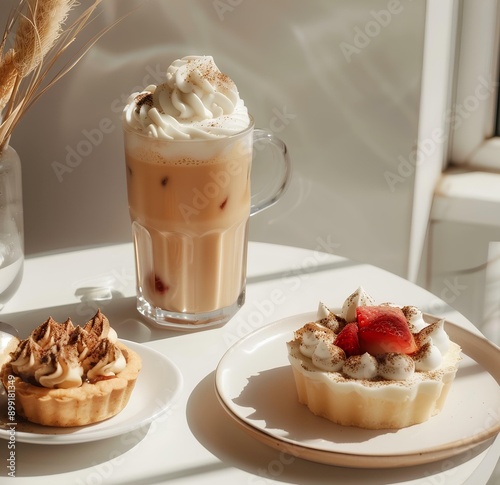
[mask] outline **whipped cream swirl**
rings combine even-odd
[[[123,122],[125,127],[155,138],[175,140],[217,138],[231,135],[246,129],[250,123],[248,112],[235,84],[230,78],[219,70],[211,56],[187,56],[172,63],[167,70],[165,83],[158,85],[149,85],[142,93],[133,93],[129,98],[123,113]]]
[[[339,371],[343,368],[346,358],[345,352],[338,346],[334,345],[333,341],[321,340],[317,344],[311,357],[314,365],[323,370],[333,372]]]
[[[307,323],[301,330],[301,338],[300,349],[303,355],[310,357],[312,356],[317,347],[319,342],[324,341],[331,341],[334,336],[333,332],[329,329],[323,326],[318,323]]]
[[[352,356],[347,359],[342,368],[343,373],[352,378],[362,380],[367,380],[375,378],[378,374],[378,363],[376,358],[368,353],[365,352],[361,355]]]
[[[429,371],[435,369],[441,364],[444,355],[448,350],[450,346],[450,340],[444,329],[444,319],[423,327],[416,335],[416,339],[419,349],[413,356],[415,362],[416,370],[421,371]]]
[[[100,341],[91,351],[86,359],[82,362],[82,366],[86,373],[87,379],[91,382],[100,378],[114,376],[124,370],[126,366],[126,361],[120,349],[111,343],[109,339],[100,340]]]
[[[60,349],[58,353],[49,353],[47,356],[50,362],[50,366],[48,369],[38,368],[35,374],[35,379],[42,387],[53,388],[64,388],[79,387],[82,383],[83,370],[78,361],[76,350],[73,346],[64,345]]]
[[[98,380],[98,378],[114,376],[125,368],[126,361],[120,349],[116,346],[117,334],[110,326],[108,319],[100,311],[82,327],[73,325],[70,319],[63,323],[59,323],[50,317],[35,329],[27,339],[21,341],[15,351],[11,353],[11,365],[13,372],[26,382],[48,388],[66,388],[79,387],[87,380]]]
[[[361,286],[345,300],[343,305],[341,315],[344,320],[348,323],[355,322],[356,320],[356,308],[363,306],[371,306],[375,305],[375,302],[371,296],[366,293],[364,289]]]
[[[407,306],[402,308],[403,312],[409,323],[410,328],[416,339],[419,349],[413,356],[417,371],[429,371],[438,368],[450,346],[450,339],[444,329],[444,320],[429,324],[424,320],[422,312],[417,308],[413,306]]]
[[[406,380],[412,377],[416,369],[415,361],[409,356],[405,354],[391,353],[387,353],[379,359],[377,371],[378,375],[388,380]]]

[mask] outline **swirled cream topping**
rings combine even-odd
[[[302,355],[308,358],[316,368],[328,372],[338,372],[346,378],[358,380],[371,380],[406,381],[412,378],[416,372],[427,372],[436,370],[443,364],[445,355],[450,347],[450,340],[444,329],[444,319],[430,324],[424,320],[421,310],[414,306],[405,306],[401,308],[418,349],[410,354],[388,352],[381,355],[372,355],[367,352],[362,352],[357,355],[346,355],[343,349],[335,344],[338,334],[349,324],[356,323],[356,308],[363,306],[375,306],[375,300],[360,287],[346,299],[339,314],[335,313],[322,303],[319,303],[316,321],[307,323],[294,333],[294,340],[288,343],[289,349],[296,345]],[[393,304],[385,303],[382,305],[397,307]]]
[[[323,302],[319,302],[317,315],[318,321],[321,325],[325,326],[334,332],[338,331],[340,327],[340,323],[335,313],[330,310]]]
[[[375,302],[371,296],[366,293],[364,289],[360,286],[357,290],[350,295],[343,303],[341,315],[344,320],[348,323],[356,321],[356,308],[362,306],[370,306],[375,305]]]
[[[112,377],[124,370],[126,365],[126,361],[120,349],[113,344],[109,339],[99,340],[98,343],[91,351],[82,363],[83,368],[89,381],[97,380],[103,377]]]
[[[149,85],[142,93],[133,93],[129,98],[123,113],[123,124],[131,129],[155,138],[180,140],[187,139],[205,139],[232,135],[246,129],[251,122],[245,105],[234,82],[219,70],[211,56],[187,56],[173,62],[167,69],[165,83],[157,85]]]
[[[105,315],[98,309],[96,314],[84,325],[83,330],[98,337],[98,339],[109,339],[113,343],[117,343],[117,334],[115,330],[111,327],[109,321]]]
[[[320,340],[317,344],[312,354],[311,358],[314,365],[323,370],[333,372],[339,371],[343,368],[346,358],[345,352],[341,348],[337,346],[330,340]]]
[[[34,378],[37,373],[43,375],[52,372],[53,368],[50,358],[45,358],[45,351],[31,336],[26,339],[21,341],[18,345],[17,349],[12,353],[12,363],[14,372],[26,381],[36,380]]]
[[[412,377],[416,368],[415,361],[409,356],[405,354],[392,353],[388,353],[378,359],[377,374],[388,380],[406,380]]]
[[[67,341],[69,338],[69,334],[74,330],[74,326],[70,319],[67,320],[62,324],[57,323],[51,316],[45,322],[37,327],[32,333],[33,340],[41,347],[45,349],[49,348],[59,342]]]
[[[117,333],[110,327],[108,319],[99,311],[82,327],[73,325],[70,319],[63,323],[59,323],[50,317],[35,329],[28,338],[20,342],[15,351],[11,353],[11,365],[14,373],[26,382],[48,388],[69,388],[81,386],[83,382],[97,380],[114,376],[123,370],[126,364],[125,358],[120,350],[116,345],[117,339]]]
[[[361,380],[367,380],[375,378],[378,374],[378,363],[376,358],[368,353],[365,352],[361,355],[350,356],[344,363],[342,370],[344,374],[351,378]]]
[[[333,337],[333,332],[329,329],[318,323],[308,323],[299,331],[301,340],[300,347],[302,354],[311,357],[316,349],[319,342],[326,341],[331,341]]]
[[[415,362],[416,371],[429,371],[438,368],[450,346],[450,340],[444,329],[444,319],[437,322],[430,324],[424,322],[421,312],[417,309],[416,316],[417,324],[413,323],[415,329],[420,329],[418,333],[414,334],[416,342],[419,348],[417,352],[412,355]],[[404,313],[406,314],[405,308],[403,308]],[[409,324],[412,324],[411,319]]]
[[[79,387],[82,383],[83,370],[78,360],[76,350],[73,346],[65,344],[59,347],[58,352],[48,352],[45,357],[49,364],[48,368],[38,368],[35,372],[35,380],[40,386],[50,388],[64,388]]]

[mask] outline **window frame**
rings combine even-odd
[[[457,27],[459,20],[459,0],[426,0],[426,9],[424,45],[417,145],[418,149],[418,160],[416,161],[411,220],[407,277],[411,281],[417,281],[422,262],[422,257],[426,244],[429,221],[432,217],[435,189],[447,164],[450,142],[450,136],[445,114],[451,112],[455,79]]]
[[[479,3],[460,0],[459,7],[459,19],[457,31],[457,52],[455,76],[454,102],[448,118],[450,135],[450,143],[447,167],[455,167],[459,166],[480,170],[500,172],[500,137],[495,136],[497,114],[499,53],[500,49],[499,37],[500,29],[500,0],[483,0]]]
[[[478,223],[492,227],[499,227],[500,195],[498,189],[500,182],[500,136],[495,136],[498,92],[498,76],[500,45],[500,0],[483,0],[476,2],[469,0],[427,0],[426,28],[420,111],[418,145],[423,148],[432,136],[428,135],[434,130],[445,134],[441,144],[435,142],[435,148],[429,156],[425,156],[416,167],[408,268],[408,279],[416,281],[424,263],[422,257],[427,246],[427,232],[430,224],[437,221],[452,221],[465,224]],[[479,222],[477,214],[483,214],[483,219]],[[443,67],[449,70],[444,74]]]

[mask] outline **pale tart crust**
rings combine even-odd
[[[288,342],[288,355],[292,368],[299,401],[307,406],[310,411],[337,424],[368,429],[398,429],[424,422],[440,412],[456,374],[461,350],[457,344],[450,342],[450,348],[444,358],[444,362],[437,370],[429,372],[416,372],[415,377],[408,381],[365,381],[348,378],[337,372],[328,372],[318,369],[309,358],[302,355],[296,342]]]
[[[82,426],[102,421],[111,417],[122,411],[128,402],[135,385],[142,364],[140,356],[134,351],[118,341],[115,345],[122,351],[127,363],[125,369],[114,377],[93,383],[85,382],[80,387],[65,389],[55,389],[40,387],[25,382],[19,377],[14,374],[10,363],[4,364],[1,377],[3,384],[6,389],[14,384],[15,392],[16,413],[31,422],[47,426],[62,427]],[[14,376],[14,380],[9,380],[9,375]]]

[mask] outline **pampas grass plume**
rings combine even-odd
[[[6,24],[0,43],[0,152],[6,146],[15,127],[28,108],[49,88],[75,66],[80,59],[100,36],[111,27],[94,37],[59,71],[53,72],[57,61],[88,23],[101,0],[90,0],[90,6],[86,7],[74,21],[66,25],[70,11],[78,4],[77,0],[20,0],[18,6],[12,10]]]

